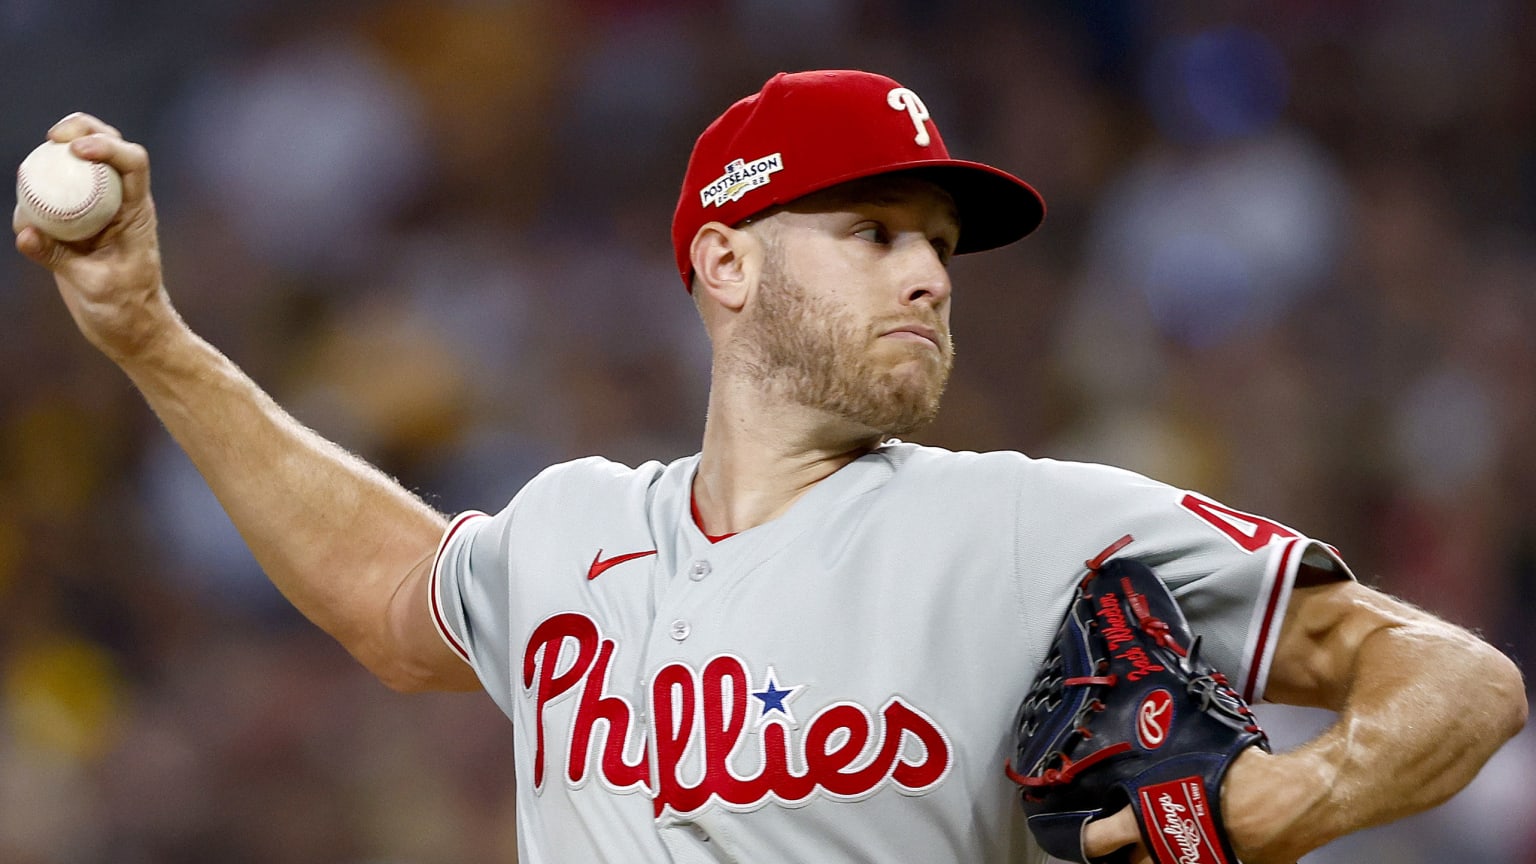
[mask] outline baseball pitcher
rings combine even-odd
[[[547,468],[510,501],[448,518],[294,420],[178,318],[162,280],[146,151],[94,117],[70,115],[48,133],[82,158],[114,166],[123,178],[123,207],[100,235],[67,244],[16,218],[16,248],[55,273],[62,298],[84,336],[122,368],[201,470],[273,580],[294,604],[390,686],[402,690],[483,688],[512,721],[522,862],[1040,862],[1050,853],[1080,860],[1288,862],[1344,834],[1436,805],[1462,787],[1526,718],[1523,680],[1509,659],[1468,633],[1358,583],[1334,549],[1273,520],[1118,468],[997,453],[952,452],[899,440],[934,416],[952,362],[950,257],[1016,242],[1041,224],[1045,206],[1033,188],[1004,170],[951,157],[936,124],[939,107],[882,75],[846,70],[781,74],[727,110],[697,138],[671,224],[677,270],[713,345],[712,383],[698,454],[631,467],[594,457]],[[1339,720],[1303,747],[1272,754],[1246,706],[1261,699],[1334,709]]]

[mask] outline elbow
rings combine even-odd
[[[1482,664],[1484,680],[1488,691],[1489,712],[1496,725],[1494,731],[1502,736],[1501,740],[1508,740],[1520,732],[1527,723],[1529,710],[1528,697],[1525,682],[1519,667],[1511,658],[1493,647],[1485,645],[1484,649],[1487,656]]]
[[[1508,719],[1506,727],[1507,737],[1513,737],[1521,731],[1527,723],[1529,712],[1528,698],[1523,679],[1518,669],[1506,656],[1504,659],[1511,671],[1512,683],[1508,690]]]

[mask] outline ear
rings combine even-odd
[[[690,258],[694,271],[693,290],[705,294],[727,309],[738,311],[744,306],[760,274],[763,252],[761,241],[750,232],[733,228],[719,222],[708,222],[698,230],[690,247]]]

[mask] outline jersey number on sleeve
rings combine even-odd
[[[1285,526],[1262,517],[1233,509],[1193,493],[1186,493],[1179,504],[1187,510],[1222,533],[1240,548],[1250,553],[1258,551],[1277,538],[1291,538],[1299,536],[1297,532]]]

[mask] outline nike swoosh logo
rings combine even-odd
[[[625,554],[606,559],[601,558],[603,550],[599,549],[589,569],[587,576],[588,580],[593,580],[610,568],[625,562],[657,554],[657,550],[652,550]]]

